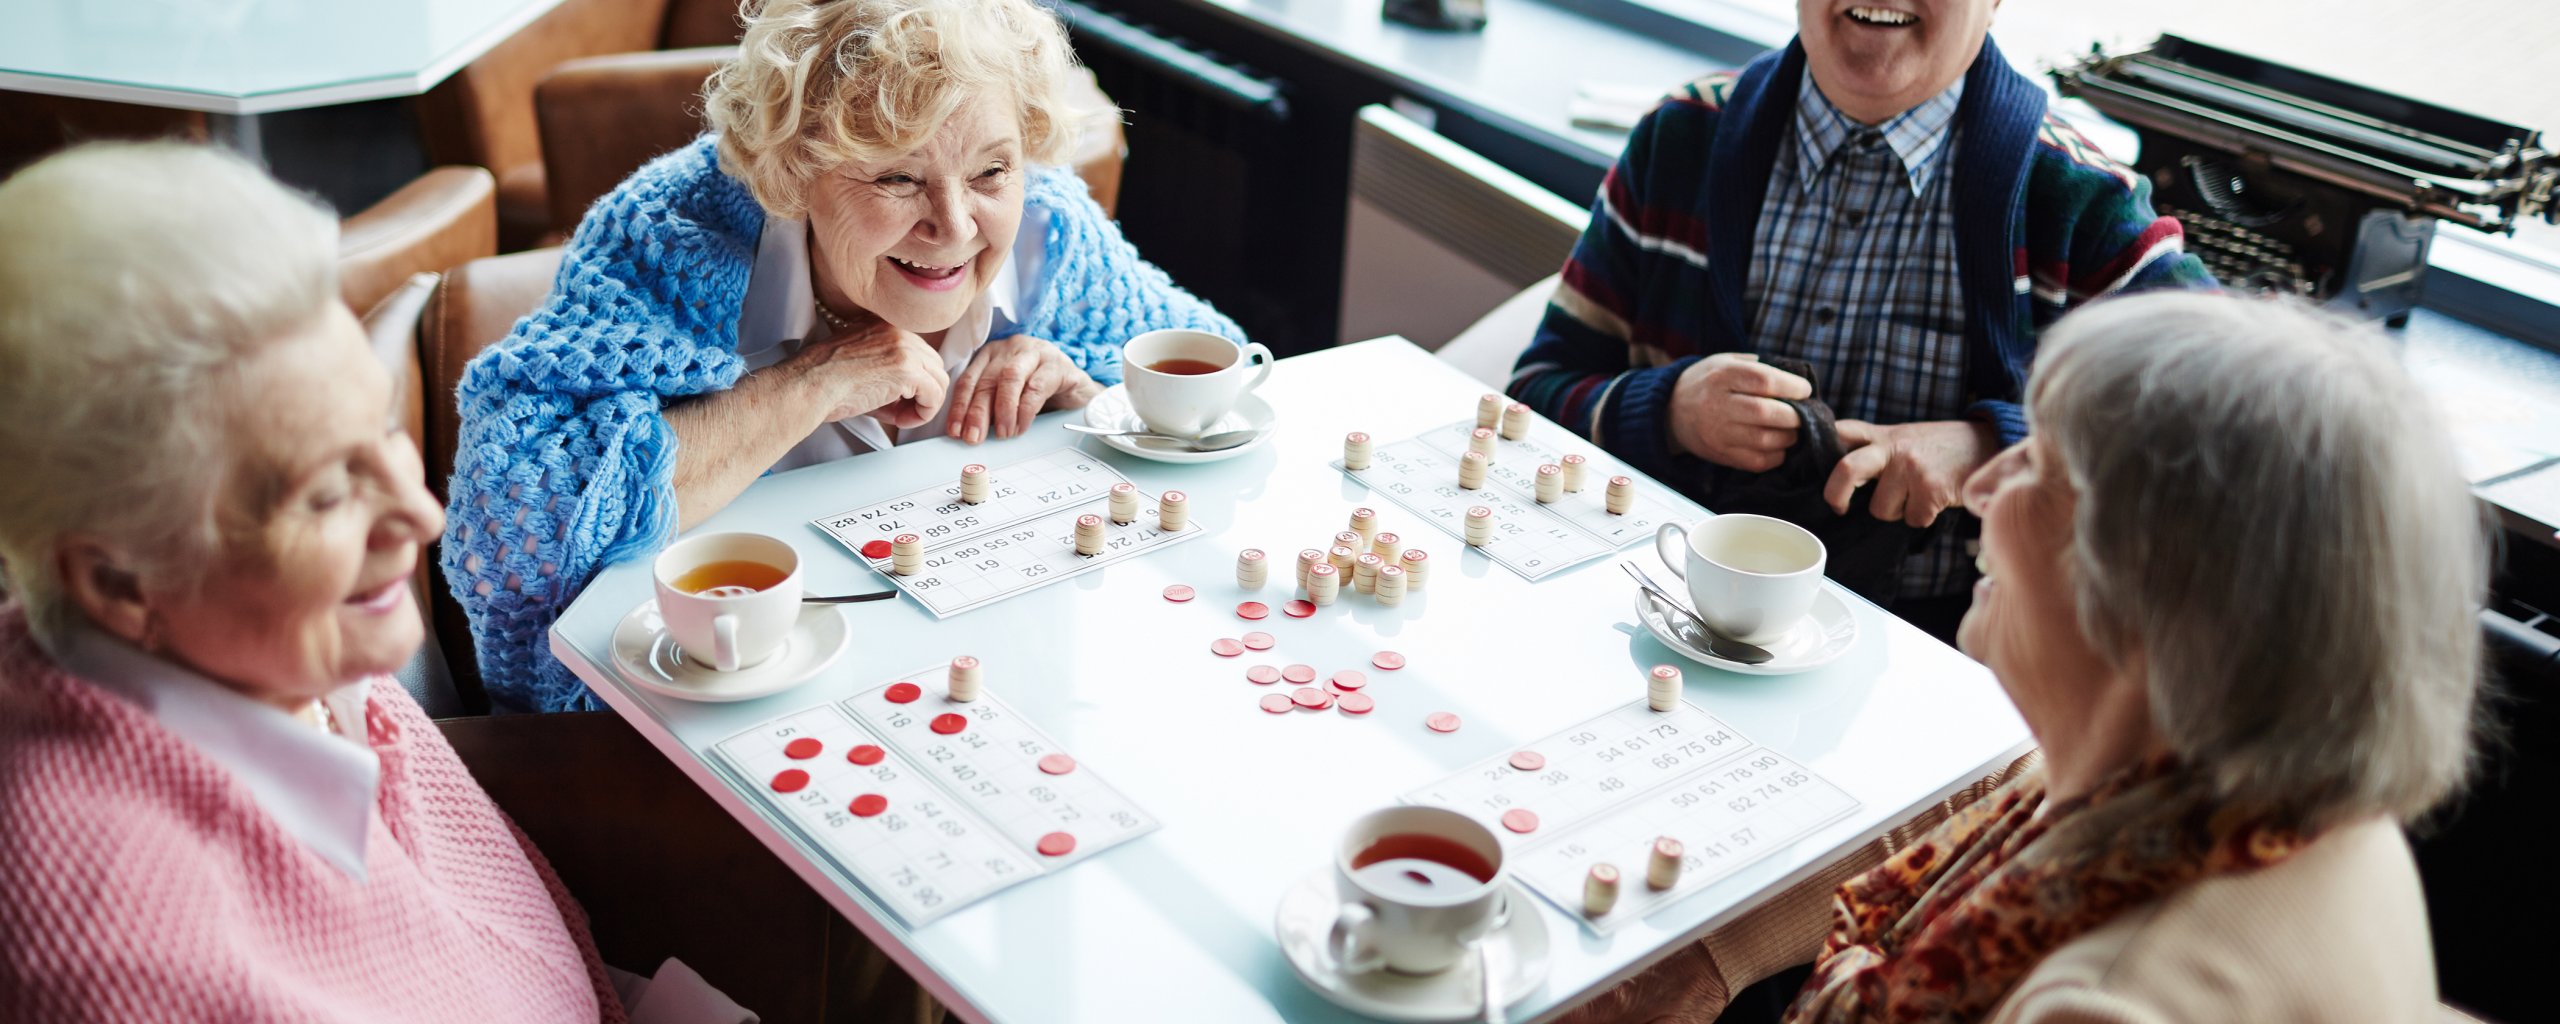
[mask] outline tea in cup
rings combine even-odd
[[[799,615],[802,591],[797,550],[777,538],[751,533],[720,533],[693,537],[666,548],[655,560],[654,573],[659,613],[685,659],[726,672],[757,666],[782,648]]]
[[[1402,806],[1372,812],[1358,820],[1339,843],[1336,856],[1337,887],[1344,899],[1328,941],[1332,959],[1346,975],[1382,969],[1413,975],[1437,973],[1454,965],[1507,918],[1504,850],[1487,827],[1458,812],[1436,807]]]
[[[1711,629],[1726,638],[1757,645],[1774,644],[1805,618],[1821,585],[1828,555],[1820,539],[1799,525],[1771,517],[1745,514],[1715,515],[1691,527],[1665,523],[1657,532],[1656,548],[1670,569],[1685,580],[1694,608]],[[1676,535],[1684,539],[1677,553],[1664,549],[1663,542]]]
[[[1213,333],[1182,329],[1149,331],[1129,340],[1123,348],[1124,379],[1131,405],[1149,430],[1178,437],[1197,437],[1227,413],[1243,394],[1259,386],[1269,374],[1273,358],[1271,351],[1256,342],[1242,345]]]

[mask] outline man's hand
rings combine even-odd
[[[1805,399],[1812,394],[1809,380],[1767,365],[1751,354],[1723,353],[1706,357],[1685,368],[1676,382],[1671,407],[1671,429],[1674,442],[1692,454],[1716,464],[1761,473],[1781,465],[1787,449],[1794,443],[1800,419],[1795,410],[1776,399]]]
[[[1082,407],[1103,390],[1053,343],[1024,334],[983,344],[951,387],[956,402],[946,433],[971,445],[985,441],[991,429],[996,438],[1011,438],[1028,429],[1036,415],[1048,408],[1070,409]]]
[[[1655,1024],[1712,1024],[1732,999],[1727,983],[1703,942],[1692,942],[1660,963],[1569,1012],[1559,1024],[1621,1024],[1625,1022],[1651,1022]]]
[[[1837,465],[1826,486],[1825,499],[1836,514],[1847,515],[1854,492],[1871,480],[1878,483],[1868,510],[1879,520],[1903,522],[1915,528],[1928,528],[1945,509],[1963,507],[1963,481],[2001,449],[1996,433],[1989,425],[1965,421],[1936,421],[1884,426],[1853,420],[1840,420],[1835,424],[1844,447],[1850,449]]]
[[[814,390],[817,401],[826,411],[819,422],[830,422],[867,414],[894,428],[909,429],[929,422],[944,403],[949,382],[940,353],[917,336],[873,317],[850,330],[806,345],[779,366]]]

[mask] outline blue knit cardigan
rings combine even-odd
[[[469,614],[482,678],[494,704],[517,710],[593,709],[596,698],[547,651],[545,634],[558,615],[603,565],[652,554],[673,538],[678,516],[671,483],[678,441],[661,413],[668,402],[731,388],[744,370],[735,335],[766,214],[741,183],[718,170],[713,136],[706,136],[645,166],[590,209],[574,235],[547,300],[466,368],[458,388],[460,427],[440,564],[455,596]],[[1070,169],[1042,169],[1027,178],[1025,217],[1048,219],[1042,279],[1024,288],[1024,309],[1012,331],[1049,339],[1078,367],[1104,385],[1119,381],[1121,343],[1146,330],[1187,327],[1242,338],[1236,325],[1138,257]]]

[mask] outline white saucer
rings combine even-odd
[[[666,696],[704,702],[736,702],[773,694],[806,682],[832,663],[849,645],[850,635],[839,606],[805,605],[782,649],[755,666],[726,674],[687,658],[665,629],[654,598],[640,605],[622,619],[612,636],[612,657],[625,678],[641,688]]]
[[[1409,976],[1382,970],[1345,976],[1333,961],[1327,944],[1342,902],[1332,868],[1322,868],[1297,882],[1282,896],[1276,915],[1276,934],[1285,956],[1301,980],[1320,995],[1348,1010],[1385,1020],[1413,1022],[1465,1021],[1482,1018],[1482,986],[1475,957],[1470,956],[1446,971],[1427,976]],[[1506,883],[1509,920],[1486,940],[1497,944],[1493,956],[1505,975],[1501,988],[1505,1007],[1516,1002],[1542,986],[1549,966],[1548,932],[1535,899],[1515,883]]]
[[[1855,614],[1828,586],[1818,590],[1808,615],[1776,643],[1760,645],[1772,652],[1772,660],[1758,665],[1749,665],[1714,656],[1705,650],[1702,639],[1695,639],[1695,627],[1684,620],[1675,623],[1658,607],[1656,598],[1641,588],[1635,590],[1635,608],[1640,622],[1662,643],[1686,657],[1709,666],[1741,674],[1774,675],[1798,673],[1819,667],[1840,657],[1854,645],[1858,632]]]
[[[1126,437],[1101,437],[1096,439],[1115,449],[1140,458],[1169,463],[1209,463],[1234,458],[1257,449],[1269,441],[1276,415],[1270,404],[1249,391],[1240,396],[1235,406],[1201,433],[1205,434],[1250,429],[1261,432],[1252,441],[1236,447],[1212,452],[1196,452],[1174,448],[1144,446]],[[1084,407],[1084,424],[1107,430],[1148,430],[1130,403],[1126,384],[1113,384]]]

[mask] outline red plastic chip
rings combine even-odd
[[[1291,617],[1302,618],[1309,617],[1314,614],[1316,607],[1312,602],[1304,599],[1294,599],[1287,602],[1283,607],[1284,613]]]
[[[969,720],[964,716],[956,713],[947,713],[933,717],[929,727],[934,733],[946,735],[956,734],[966,729]]]
[[[777,793],[789,793],[796,792],[805,787],[810,779],[807,772],[797,769],[787,769],[775,775],[769,785]]]
[[[1334,699],[1333,695],[1323,690],[1313,687],[1301,687],[1290,695],[1297,705],[1311,709],[1319,710],[1330,706]]]
[[[1176,584],[1167,586],[1162,593],[1164,598],[1169,601],[1178,603],[1191,601],[1195,595],[1194,589],[1187,585]]]
[[[1236,657],[1241,655],[1245,649],[1244,645],[1232,638],[1219,638],[1212,642],[1211,649],[1214,654],[1223,657]]]
[[[847,755],[847,760],[852,764],[866,766],[880,763],[885,757],[884,749],[876,745],[862,744],[854,747]]]
[[[876,539],[862,544],[861,553],[864,557],[871,559],[881,559],[890,557],[893,553],[893,547],[889,541]]]
[[[1427,716],[1425,724],[1434,731],[1445,733],[1455,732],[1460,728],[1461,720],[1456,714],[1447,712],[1437,712]]]
[[[1240,618],[1251,620],[1259,620],[1267,617],[1269,610],[1268,606],[1262,602],[1248,601],[1237,605],[1236,613]]]
[[[913,702],[920,698],[922,691],[918,685],[911,682],[901,682],[890,685],[884,692],[885,699],[892,703],[904,704]]]
[[[1071,834],[1064,832],[1052,832],[1041,837],[1035,847],[1041,854],[1053,857],[1064,856],[1073,852],[1076,846],[1076,840]]]
[[[1349,714],[1366,714],[1373,710],[1375,705],[1374,700],[1365,694],[1354,692],[1342,695],[1337,702],[1340,710]]]
[[[1246,676],[1249,681],[1258,685],[1267,685],[1279,682],[1283,675],[1278,668],[1268,665],[1255,665],[1248,669]]]
[[[1358,690],[1365,686],[1367,681],[1364,673],[1350,669],[1337,671],[1331,678],[1331,684],[1335,687],[1342,690]]]
[[[1072,772],[1077,765],[1075,759],[1063,753],[1051,753],[1040,758],[1036,763],[1042,772],[1053,775],[1063,775]]]
[[[790,741],[784,748],[785,755],[790,758],[800,760],[814,758],[822,752],[823,744],[819,740],[809,737],[803,737]]]
[[[1394,651],[1380,651],[1373,656],[1372,663],[1377,668],[1390,671],[1400,669],[1405,666],[1406,660],[1404,656]]]
[[[1247,632],[1241,639],[1242,644],[1250,650],[1266,650],[1275,645],[1275,639],[1270,633],[1258,632]]]
[[[1301,664],[1292,664],[1282,669],[1282,677],[1291,683],[1303,685],[1313,683],[1316,678],[1316,673],[1312,666]]]
[[[1509,764],[1517,770],[1531,772],[1541,770],[1547,763],[1543,755],[1531,750],[1522,750],[1513,753],[1509,759]]]
[[[887,808],[888,802],[885,797],[877,794],[865,794],[855,798],[851,803],[849,809],[857,817],[871,817],[880,814]]]
[[[1259,705],[1263,711],[1275,714],[1287,713],[1295,707],[1295,702],[1288,694],[1272,693],[1260,698]]]
[[[1506,828],[1516,833],[1528,833],[1533,831],[1539,826],[1539,818],[1535,813],[1524,808],[1514,808],[1503,813],[1500,820]]]

